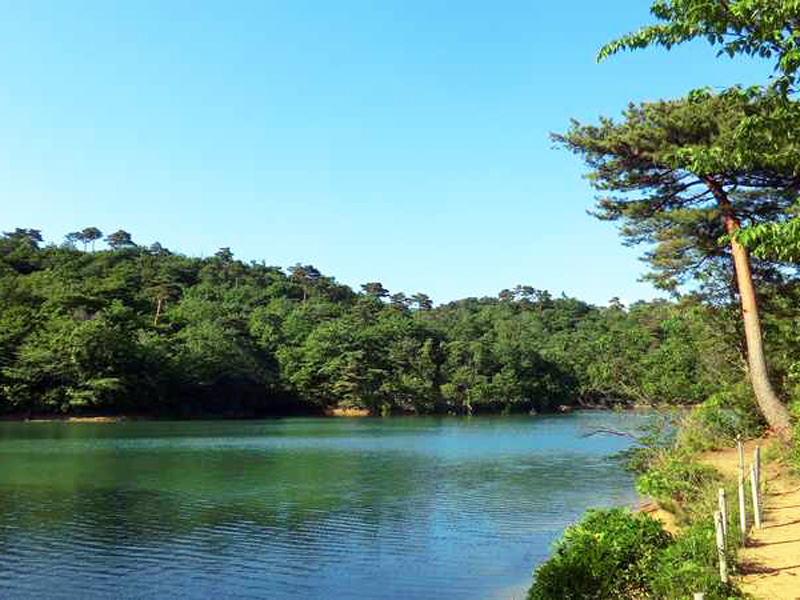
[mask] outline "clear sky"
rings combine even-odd
[[[622,247],[613,224],[598,222],[585,213],[594,200],[578,157],[553,148],[547,133],[564,131],[572,117],[585,121],[619,113],[629,101],[676,97],[695,87],[764,82],[770,73],[766,64],[717,58],[707,45],[620,55],[598,65],[594,56],[604,42],[650,21],[648,0],[562,2],[442,0],[127,1],[0,1],[0,229],[39,227],[47,240],[60,242],[66,232],[94,225],[107,233],[123,228],[143,245],[158,241],[176,252],[206,256],[227,245],[238,258],[282,266],[308,262],[354,288],[367,281],[380,281],[392,292],[426,292],[438,303],[463,297],[491,295],[520,283],[602,304],[615,295],[631,301],[659,295],[648,285],[636,281],[644,269],[636,250]]]

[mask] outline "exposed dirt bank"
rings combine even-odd
[[[371,412],[367,409],[355,408],[332,408],[325,412],[325,416],[336,417],[358,418],[371,416]]]
[[[647,501],[639,506],[638,511],[646,513],[663,524],[665,530],[673,534],[678,534],[679,528],[677,525],[675,516],[670,512],[662,508],[656,503],[652,501]]]
[[[146,420],[150,417],[139,415],[118,415],[114,416],[106,415],[82,416],[52,415],[9,414],[0,416],[0,421],[43,422],[41,423],[54,422],[87,423],[114,423],[133,420]]]

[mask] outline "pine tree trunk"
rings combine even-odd
[[[724,222],[726,233],[731,236],[731,245],[734,261],[735,271],[741,304],[747,351],[749,376],[760,411],[769,425],[783,441],[788,442],[792,436],[792,427],[788,410],[775,393],[770,382],[765,360],[761,329],[748,251],[732,237],[741,226],[732,211],[728,196],[715,181],[709,179],[707,182],[724,213]]]
[[[770,383],[765,361],[760,323],[747,250],[733,239],[731,245],[734,258],[735,268],[741,303],[747,349],[749,374],[752,386],[761,412],[772,429],[786,442],[791,438],[791,424],[788,410],[775,394]],[[738,229],[738,223],[729,224],[726,217],[726,229],[730,235]]]
[[[164,299],[160,297],[157,298],[156,311],[153,324],[155,326],[159,325],[158,324],[159,318],[162,312],[162,308]]]

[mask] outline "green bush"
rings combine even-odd
[[[693,501],[701,495],[708,486],[721,480],[720,475],[711,467],[687,460],[676,454],[664,455],[663,460],[654,465],[637,480],[636,488],[639,493],[649,496],[664,506],[679,504]]]
[[[641,596],[647,588],[647,577],[661,550],[669,544],[671,537],[656,520],[645,514],[637,514],[621,508],[605,510],[589,510],[581,522],[567,529],[561,541],[557,544],[555,554],[538,568],[535,574],[535,581],[528,594],[528,600],[563,600],[619,598],[633,598]]]
[[[723,584],[719,578],[714,525],[712,519],[703,519],[684,529],[677,538],[672,538],[657,521],[644,514],[633,513],[622,509],[606,510],[589,510],[582,521],[566,531],[563,539],[557,544],[555,554],[537,569],[534,583],[528,593],[528,600],[594,600],[644,598],[655,600],[672,600],[692,597],[695,592],[704,592],[706,600],[724,600],[743,597],[732,583]],[[735,564],[732,548],[729,555],[729,565]]]
[[[600,600],[611,598],[666,600],[690,598],[697,592],[704,592],[706,600],[722,600],[743,597],[734,584],[722,584],[719,578],[716,538],[712,516],[717,507],[717,491],[726,481],[712,468],[693,461],[693,453],[673,445],[669,449],[656,442],[642,447],[644,473],[637,481],[638,491],[657,500],[660,505],[673,512],[684,527],[675,538],[664,532],[661,524],[644,515],[632,514],[623,510],[590,511],[582,522],[567,530],[563,539],[556,547],[555,555],[537,570],[534,584],[528,595],[528,600],[571,599]],[[731,539],[738,539],[738,507],[731,507]],[[735,570],[735,551],[731,545],[727,563]],[[734,496],[732,486],[728,485],[729,498]]]
[[[719,578],[715,533],[713,520],[707,519],[695,524],[681,532],[675,541],[662,551],[653,566],[653,570],[649,578],[650,593],[649,597],[655,600],[672,600],[678,598],[691,598],[695,592],[705,592],[705,600],[724,600],[741,596],[737,589],[730,584],[723,584]],[[735,564],[731,554],[728,565]]]
[[[763,420],[756,412],[750,396],[734,390],[716,393],[700,405],[695,407],[681,425],[677,441],[679,447],[689,452],[701,452],[734,445],[737,435],[745,438],[757,436],[763,431]]]

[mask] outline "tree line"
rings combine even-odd
[[[552,135],[556,143],[582,157],[598,195],[594,216],[619,223],[625,244],[645,244],[646,279],[672,294],[673,300],[601,307],[521,285],[490,298],[470,298],[436,307],[426,294],[389,293],[380,282],[367,282],[356,292],[308,264],[282,268],[238,261],[228,247],[203,260],[176,254],[158,244],[143,248],[123,229],[105,237],[107,249],[95,251],[102,234],[95,226],[67,234],[62,246],[44,245],[38,229],[16,229],[0,238],[0,404],[5,412],[106,410],[188,414],[198,412],[265,413],[356,408],[378,414],[396,411],[468,414],[487,411],[546,410],[560,404],[612,401],[692,403],[711,398],[729,404],[755,401],[763,418],[786,440],[792,433],[786,398],[796,398],[800,376],[798,313],[800,150],[800,104],[796,101],[800,48],[800,4],[793,0],[656,0],[650,8],[657,21],[606,45],[599,53],[601,61],[620,51],[706,40],[722,54],[758,56],[774,60],[774,78],[763,86],[695,90],[682,98],[630,104],[619,119],[603,118],[596,124],[573,122],[566,132]]]
[[[69,413],[136,413],[177,416],[317,413],[337,409],[361,409],[375,415],[393,413],[466,414],[554,410],[557,406],[616,402],[646,404],[699,402],[713,395],[746,399],[742,353],[736,343],[738,321],[730,303],[690,294],[677,301],[639,302],[627,308],[616,300],[604,308],[522,284],[502,291],[495,297],[469,298],[436,306],[427,294],[392,293],[379,282],[366,282],[357,292],[308,264],[285,268],[237,260],[230,248],[222,248],[213,256],[198,259],[173,252],[160,244],[137,245],[130,234],[121,230],[105,238],[107,248],[90,248],[103,237],[97,228],[87,228],[88,236],[67,235],[62,245],[44,244],[39,229],[17,229],[0,236],[0,411],[18,414]],[[780,381],[790,381],[797,356],[788,338],[777,343],[786,354]],[[786,290],[795,284],[769,280],[777,310],[787,309]]]

